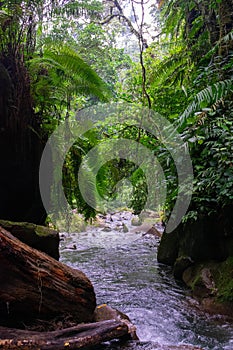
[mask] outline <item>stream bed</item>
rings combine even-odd
[[[233,350],[233,325],[229,323],[220,315],[211,316],[192,306],[193,301],[185,287],[175,281],[170,267],[158,264],[157,259],[157,250],[160,238],[145,233],[145,227],[141,226],[137,227],[131,225],[132,214],[127,212],[114,215],[108,215],[105,219],[104,225],[96,227],[91,225],[85,232],[77,233],[63,233],[60,250],[61,256],[61,261],[84,272],[93,283],[95,290],[98,304],[105,303],[127,314],[137,329],[137,333],[140,339],[140,343],[130,342],[122,346],[118,342],[108,343],[99,348],[109,350],[117,350],[121,349],[134,350],[154,350],[159,349],[164,345],[177,345],[188,344],[201,347],[206,350]]]

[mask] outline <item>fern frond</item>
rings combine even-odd
[[[179,118],[178,123],[181,128],[185,125],[187,118],[197,111],[201,109],[201,104],[205,103],[209,105],[211,105],[215,104],[220,100],[226,96],[233,88],[233,81],[232,79],[228,79],[226,80],[217,82],[211,86],[209,86],[198,93],[194,98],[193,102],[190,104],[188,106]]]
[[[187,58],[182,55],[177,54],[170,57],[166,60],[163,61],[159,64],[154,72],[152,79],[153,79],[153,85],[161,85],[168,84],[172,85],[176,82],[178,81],[182,84],[183,77],[185,68],[187,67]]]
[[[233,41],[233,30],[231,31],[223,37],[221,39],[222,42],[226,42],[227,43],[231,41]]]
[[[45,50],[43,57],[39,57],[32,59],[29,63],[32,68],[39,67],[43,68],[44,67],[50,71],[54,71],[53,76],[54,80],[54,75],[58,77],[60,82],[65,80],[69,81],[70,88],[72,86],[73,91],[80,94],[93,95],[103,101],[107,101],[110,96],[110,92],[106,84],[90,66],[73,50],[66,46],[59,49],[54,47],[49,50]],[[54,82],[56,86],[56,78]]]
[[[163,30],[164,33],[168,36],[172,36],[172,37],[177,39],[177,38],[184,27],[185,10],[184,12],[183,10],[183,6],[182,2],[181,4],[176,0],[171,0],[164,2],[163,7],[161,13],[162,16],[165,20],[165,24]]]
[[[107,86],[104,82],[92,68],[72,49],[66,46],[61,47],[63,48],[56,50],[48,50],[44,52],[44,57],[52,59],[54,63],[58,66],[63,70],[67,77],[74,81],[76,78],[78,82],[81,78],[83,83],[85,82],[89,94],[93,94],[101,100],[107,101],[110,93]],[[93,88],[91,91],[91,87]]]
[[[211,49],[211,50],[206,53],[204,57],[205,58],[211,57],[219,48],[223,43],[227,44],[228,43],[231,41],[233,41],[233,30],[231,31],[221,38],[216,43]]]

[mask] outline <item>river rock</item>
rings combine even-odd
[[[39,250],[58,260],[59,260],[59,232],[48,227],[36,225],[36,224],[24,222],[13,222],[4,220],[0,220],[0,226],[7,230],[14,236],[24,243],[31,247]]]
[[[161,235],[161,232],[156,229],[157,228],[153,226],[148,230],[146,230],[148,231],[144,233],[143,236],[148,235],[154,236],[157,237],[161,237],[162,233]]]
[[[158,261],[168,265],[174,266],[174,272],[177,278],[183,278],[184,282],[191,288],[194,296],[198,298],[200,305],[204,305],[204,309],[212,313],[217,310],[222,314],[233,317],[233,254],[233,205],[228,205],[218,211],[220,212],[205,216],[199,216],[197,220],[181,223],[173,232],[167,233],[166,228],[162,237],[158,251]],[[194,264],[183,271],[186,261],[183,267],[180,261],[184,256],[190,257]]]
[[[76,244],[72,244],[67,246],[66,245],[65,249],[73,250],[77,250],[77,248]]]
[[[111,232],[112,231],[111,227],[107,226],[103,228],[102,231],[105,232]]]
[[[220,262],[213,261],[209,262],[197,263],[185,270],[182,276],[184,281],[192,290],[193,296],[196,297],[199,302],[199,306],[203,309],[212,314],[216,313],[228,316],[232,321],[233,313],[233,272],[233,257],[229,257],[226,261]]]
[[[157,256],[158,262],[171,266],[174,265],[174,264],[176,260],[179,256],[179,245],[180,227],[179,227],[172,232],[168,233],[167,234],[166,229],[162,236],[159,247],[158,248],[158,254]]]
[[[120,311],[111,307],[106,304],[102,304],[102,305],[97,306],[94,312],[94,321],[97,322],[107,320],[112,320],[121,321],[126,324],[129,330],[129,338],[133,340],[137,340],[139,339],[136,333],[136,328],[131,322],[128,316]]]
[[[167,233],[165,228],[158,251],[158,261],[170,265],[174,265],[176,259],[182,256],[188,256],[196,262],[209,261],[213,260],[218,261],[222,261],[226,260],[228,256],[233,256],[233,218],[232,214],[233,210],[233,206],[223,208],[217,215],[213,214],[207,217],[205,216],[200,216],[196,221],[181,223],[173,232]]]
[[[131,221],[131,225],[134,226],[139,226],[143,223],[142,222],[141,218],[140,218],[136,216],[132,218]]]

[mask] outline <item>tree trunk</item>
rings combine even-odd
[[[41,200],[39,186],[39,168],[40,160],[46,140],[40,138],[40,128],[41,120],[35,114],[30,89],[30,79],[20,54],[14,53],[9,49],[9,53],[0,54],[0,160],[2,168],[0,174],[0,218],[8,220],[32,222],[38,224],[44,224],[46,217],[46,213]]]
[[[94,290],[92,284],[84,274],[78,270],[75,270],[59,262],[45,254],[30,247],[20,241],[0,226],[0,324],[5,326],[16,327],[21,327],[29,322],[37,319],[44,320],[50,320],[56,317],[71,317],[75,323],[88,322],[92,321],[96,302]]]
[[[222,0],[220,4],[219,5],[219,15],[220,31],[220,35],[219,39],[221,39],[232,31],[233,25],[233,1],[231,0]],[[219,55],[225,57],[232,51],[233,47],[233,40],[228,39],[230,40],[222,40],[222,41],[219,47]]]
[[[31,349],[50,350],[81,349],[99,344],[103,342],[124,336],[128,334],[128,327],[124,322],[113,320],[108,320],[99,322],[81,325],[51,332],[37,332],[12,329],[0,327],[0,349],[12,349],[19,350],[17,349],[26,350]]]

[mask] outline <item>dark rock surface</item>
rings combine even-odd
[[[207,306],[206,309],[221,310],[221,313],[228,314],[233,316],[233,285],[232,281],[233,273],[233,214],[232,216],[233,206],[223,208],[218,214],[213,214],[207,217],[199,217],[196,221],[183,223],[178,226],[174,231],[170,233],[164,232],[160,244],[158,251],[158,261],[161,263],[174,266],[174,274],[176,278],[181,279],[192,289],[193,295],[197,297],[202,305]]]

